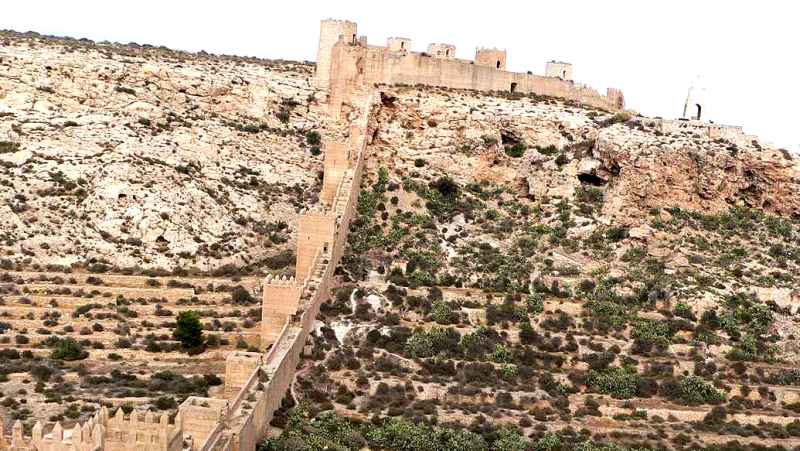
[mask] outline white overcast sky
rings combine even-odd
[[[508,49],[509,70],[543,73],[545,62],[553,58],[574,64],[574,79],[604,91],[607,86],[623,88],[628,106],[648,116],[680,117],[688,87],[700,76],[702,85],[709,90],[706,111],[714,122],[740,125],[763,140],[785,148],[800,150],[800,88],[798,84],[800,61],[798,57],[800,5],[796,0],[591,1],[434,1],[350,1],[138,0],[130,3],[117,0],[5,0],[0,8],[0,28],[112,41],[146,43],[184,50],[315,61],[320,20],[327,17],[357,21],[359,34],[368,36],[371,44],[383,44],[388,36],[411,37],[414,50],[424,51],[429,42],[455,43],[458,57],[473,58],[475,46],[494,46]]]

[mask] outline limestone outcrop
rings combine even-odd
[[[0,242],[5,259],[45,265],[63,265],[98,260],[120,267],[215,269],[227,264],[246,266],[289,248],[297,212],[317,203],[322,156],[313,156],[306,134],[324,126],[325,117],[309,81],[314,66],[297,63],[275,64],[265,61],[188,54],[149,47],[86,44],[80,41],[46,39],[5,33],[0,51]]]

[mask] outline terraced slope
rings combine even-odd
[[[789,448],[800,446],[800,381],[797,370],[797,278],[800,273],[800,220],[796,190],[800,165],[790,155],[754,142],[741,145],[689,133],[663,134],[642,120],[578,108],[552,99],[499,97],[432,89],[386,88],[355,222],[341,269],[342,283],[322,310],[324,318],[314,354],[299,373],[294,407],[282,436],[270,442],[279,449],[313,443],[356,449],[365,444],[392,449],[426,436],[430,450],[456,446],[469,449],[599,449],[602,443],[653,449],[696,449],[737,442],[726,449]]]
[[[186,396],[215,394],[223,398],[220,385],[225,372],[225,356],[235,349],[255,349],[259,344],[260,298],[260,281],[257,277],[240,279],[127,276],[102,274],[68,273],[1,272],[0,278],[0,352],[3,363],[0,389],[5,395],[1,415],[6,419],[24,419],[26,424],[33,424],[34,420],[74,419],[97,410],[100,406],[152,408],[173,412]],[[207,344],[201,352],[189,355],[173,337],[177,314],[188,310],[196,311],[201,318]]]

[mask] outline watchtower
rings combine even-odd
[[[354,45],[358,45],[357,30],[357,26],[356,22],[329,19],[321,21],[318,53],[316,65],[316,82],[317,86],[323,88],[328,87],[330,81],[331,55],[333,47],[341,38],[346,42]]]
[[[397,37],[391,37],[387,39],[387,47],[390,52],[399,53],[406,53],[410,50],[411,44],[411,40],[407,38]]]
[[[433,43],[428,46],[427,54],[435,58],[447,59],[451,59],[455,58],[456,46],[449,44],[437,43]]]
[[[476,48],[475,63],[476,65],[492,67],[499,70],[506,70],[507,55],[505,50],[502,50],[494,48],[490,49],[486,48]]]
[[[554,77],[570,81],[573,79],[572,72],[572,64],[566,62],[554,61],[550,61],[546,63],[545,75],[549,77]]]

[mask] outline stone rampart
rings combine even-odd
[[[114,416],[109,416],[108,409],[104,407],[84,423],[76,423],[73,427],[66,429],[57,421],[48,432],[39,421],[33,426],[30,437],[24,437],[22,423],[18,421],[12,426],[12,435],[10,441],[0,439],[0,450],[23,451],[156,451],[179,451],[183,449],[183,437],[180,413],[174,424],[170,424],[168,416],[164,414],[157,416],[151,412],[141,413],[134,410],[127,418],[121,409],[117,410]]]
[[[31,437],[24,437],[22,423],[15,423],[10,441],[0,434],[0,450],[25,451],[102,451],[177,451],[184,449],[195,451],[254,451],[258,442],[267,434],[269,423],[292,382],[321,304],[328,296],[336,267],[344,251],[349,225],[355,210],[368,137],[368,126],[372,107],[380,101],[375,90],[364,89],[364,78],[355,73],[335,79],[347,89],[331,89],[329,100],[334,119],[342,118],[342,105],[349,106],[347,118],[354,118],[347,126],[350,137],[344,142],[327,142],[320,207],[301,215],[298,221],[297,257],[295,277],[267,278],[263,281],[261,344],[271,346],[267,354],[234,352],[226,359],[225,399],[190,397],[180,406],[173,425],[165,414],[157,418],[150,412],[143,414],[133,411],[127,419],[121,409],[111,418],[105,408],[87,422],[67,432],[57,423],[51,432],[44,434],[42,424],[37,424]],[[335,31],[326,35],[327,46],[347,40],[355,43],[355,29],[351,23],[341,22]],[[120,288],[116,291],[133,290],[138,294],[165,295],[140,288]],[[170,294],[176,298],[191,296],[195,290],[189,289],[184,292],[177,290]],[[327,60],[334,66],[342,61]]]
[[[506,51],[496,49],[477,49],[475,61],[453,58],[441,58],[430,54],[397,49],[389,46],[383,47],[366,45],[363,40],[355,40],[349,35],[338,34],[339,21],[323,21],[320,38],[320,53],[322,64],[318,64],[316,76],[319,84],[330,87],[331,117],[340,118],[342,100],[352,98],[352,86],[375,85],[421,85],[483,91],[502,91],[556,97],[593,107],[611,111],[624,110],[624,97],[619,89],[609,88],[604,96],[588,86],[575,83],[571,80],[572,65],[560,62],[558,76],[537,75],[530,73],[517,73],[506,71]],[[330,46],[330,35],[339,35],[341,39]],[[343,79],[354,83],[342,83]]]
[[[296,272],[295,279],[265,280],[263,311],[275,310],[277,304],[288,304],[291,308],[282,310],[286,319],[281,329],[263,329],[262,341],[272,345],[262,362],[252,372],[237,395],[230,401],[226,414],[218,421],[224,424],[223,429],[203,432],[206,441],[195,449],[251,451],[266,434],[269,423],[293,380],[295,371],[300,362],[302,351],[310,334],[322,302],[327,298],[336,267],[343,253],[350,221],[355,210],[367,143],[369,116],[373,106],[378,100],[375,92],[369,92],[360,99],[360,114],[350,129],[350,140],[346,143],[347,167],[336,162],[336,171],[342,171],[329,205],[303,215],[299,222]],[[252,355],[229,358],[230,371],[234,376],[230,383],[231,391],[226,380],[226,393],[231,392],[243,379],[241,370],[255,362]],[[330,166],[326,164],[324,177],[328,177]],[[343,147],[325,145],[327,149]],[[286,290],[282,293],[278,292],[279,287]],[[271,327],[278,324],[274,320]]]

